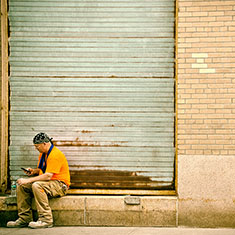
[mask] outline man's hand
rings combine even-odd
[[[30,179],[21,178],[17,180],[17,183],[20,185],[31,183],[30,180]]]
[[[36,169],[28,168],[26,169],[28,170],[23,172],[26,174],[27,174],[27,176],[39,175],[39,171],[40,171],[37,167]]]
[[[25,174],[27,174],[29,176],[33,175],[33,169],[32,168],[28,168],[24,170],[24,169],[25,168],[20,168],[23,169]]]

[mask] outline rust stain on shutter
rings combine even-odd
[[[153,180],[150,176],[146,176],[142,175],[143,172],[132,171],[124,170],[110,170],[104,165],[91,165],[93,166],[85,165],[76,165],[70,164],[70,168],[74,170],[70,170],[71,178],[71,188],[80,189],[78,188],[91,189],[144,189],[173,189],[174,182],[172,178],[171,186],[169,188],[169,185],[165,186],[163,185],[164,181],[157,180]],[[80,141],[78,137],[73,141],[53,140],[54,146],[61,147],[70,147],[74,146],[79,147],[96,147],[101,146],[99,143],[93,144]],[[121,147],[117,144],[113,144],[111,145],[107,145],[104,147]],[[83,133],[90,133],[90,131],[80,131]],[[86,160],[89,161],[89,159]]]
[[[121,189],[119,188],[128,189],[149,189],[150,187],[153,189],[173,189],[173,181],[172,183],[172,187],[165,187],[160,185],[164,182],[158,181],[152,181],[151,177],[139,175],[137,172],[122,171],[112,170],[78,170],[76,171],[71,171],[71,182],[72,180],[71,188],[104,189]],[[72,166],[78,168],[80,166]]]
[[[69,147],[70,146],[78,146],[76,147],[82,146],[97,147],[102,146],[98,143],[100,142],[91,143],[80,141],[79,140],[77,137],[75,141],[65,141],[67,140],[63,141],[64,140],[57,141],[53,141],[54,145],[59,146]],[[108,145],[101,145],[104,147],[118,147],[121,145],[117,144],[112,144]],[[122,143],[125,143],[125,141],[122,141]]]

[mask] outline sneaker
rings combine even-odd
[[[28,225],[28,223],[26,223],[19,219],[15,220],[17,221],[10,221],[7,223],[7,227],[10,228],[16,228],[27,227]]]
[[[33,229],[45,228],[49,228],[53,227],[53,224],[51,223],[49,223],[38,220],[37,222],[30,222],[28,226],[29,227]]]

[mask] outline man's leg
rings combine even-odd
[[[32,188],[35,200],[37,210],[39,219],[38,220],[42,222],[44,222],[46,227],[54,225],[53,224],[53,220],[52,211],[49,205],[49,202],[48,197],[54,197],[61,196],[65,195],[65,191],[64,193],[62,186],[62,183],[58,181],[39,181],[33,183]],[[29,226],[35,228],[44,226],[36,222],[31,222]]]
[[[13,228],[18,227],[23,227],[28,226],[28,224],[31,220],[32,222],[32,207],[31,209],[32,201],[32,196],[33,198],[32,189],[32,184],[27,184],[23,185],[18,185],[17,188],[17,200],[18,214],[19,218],[15,221],[10,221],[7,223],[7,227]]]
[[[19,185],[17,187],[17,199],[18,215],[21,220],[26,223],[30,223],[28,222],[32,221],[32,199],[33,195],[32,190],[32,184],[30,183],[31,184]]]
[[[35,202],[38,214],[38,219],[49,224],[52,224],[53,222],[52,212],[50,206],[49,207],[48,193],[50,193],[50,181],[37,181],[39,182],[34,182],[32,187],[35,200]]]

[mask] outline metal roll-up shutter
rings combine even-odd
[[[22,174],[20,167],[35,166],[38,154],[32,145],[32,139],[36,133],[43,131],[48,133],[54,140],[55,145],[64,152],[68,159],[71,172],[73,188],[126,189],[172,189],[174,185],[174,0],[124,0],[120,1],[112,0],[91,0],[87,1],[77,0],[21,0],[9,0],[10,42],[10,168],[10,174],[13,180]]]

